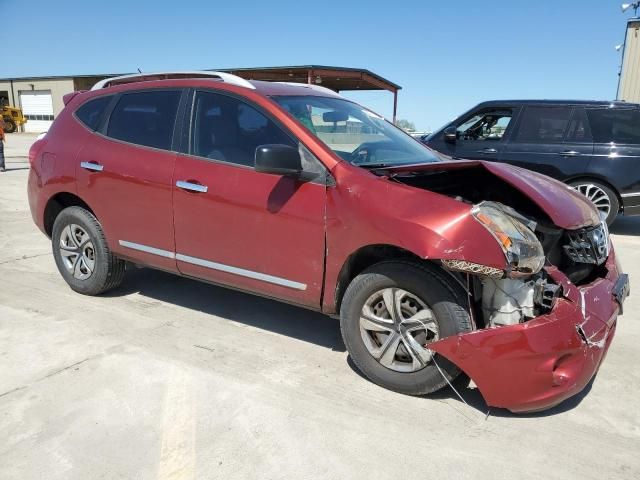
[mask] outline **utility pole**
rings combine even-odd
[[[634,9],[634,17],[637,17],[638,11],[640,7],[640,1],[636,1],[636,2],[622,4],[621,7],[623,13],[632,8]]]

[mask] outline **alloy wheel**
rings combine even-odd
[[[439,339],[439,330],[437,321],[431,309],[415,295],[405,290],[396,288],[385,288],[371,295],[363,305],[360,317],[360,333],[365,346],[371,355],[382,365],[392,370],[400,372],[415,372],[425,367],[431,362],[433,353],[424,345]]]
[[[95,270],[96,262],[96,257],[95,248],[86,230],[76,224],[71,224],[66,226],[63,230],[60,237],[59,249],[64,267],[75,278],[81,280],[85,280],[89,279]]]
[[[602,212],[608,217],[611,211],[611,200],[608,195],[600,186],[590,183],[576,184],[571,187],[585,196],[595,205],[598,210]]]

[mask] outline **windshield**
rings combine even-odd
[[[436,162],[441,160],[427,148],[380,116],[350,101],[337,98],[310,96],[276,96],[272,98],[299,121],[334,152],[343,159],[355,165],[372,168],[377,167]]]

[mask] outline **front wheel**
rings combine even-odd
[[[344,342],[355,365],[373,382],[388,389],[411,395],[418,395],[436,392],[461,373],[457,367],[428,349],[428,344],[444,338],[471,330],[470,318],[466,307],[466,296],[457,282],[431,265],[414,262],[388,261],[374,265],[357,276],[348,287],[341,306],[341,329]]]
[[[70,287],[76,292],[87,295],[98,295],[116,287],[122,282],[125,271],[125,262],[112,254],[107,244],[101,225],[92,213],[80,207],[69,207],[60,212],[54,223],[52,234],[52,246],[54,258],[59,271]]]
[[[615,219],[618,213],[620,207],[617,195],[610,187],[594,180],[583,180],[570,183],[571,187],[585,196],[592,202],[601,213],[605,215],[607,225],[611,225]]]

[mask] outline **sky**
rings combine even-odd
[[[529,98],[615,99],[621,57],[614,47],[623,42],[627,14],[621,13],[619,0],[596,0],[386,1],[368,0],[276,1],[156,1],[0,0],[0,18],[4,39],[0,65],[0,78],[14,77],[136,72],[222,68],[318,64],[368,69],[403,87],[399,94],[398,117],[412,121],[420,131],[437,128],[481,101],[492,99]],[[390,118],[393,101],[391,92],[352,92],[345,95]]]

